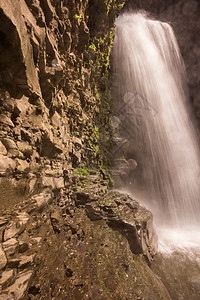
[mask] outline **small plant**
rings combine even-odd
[[[74,18],[76,19],[74,20],[77,20],[78,24],[79,26],[82,20],[83,20],[83,16],[81,15],[75,14]]]
[[[94,50],[96,53],[97,50],[96,45],[93,43],[91,43],[89,47],[89,48]]]
[[[76,132],[73,132],[73,135],[76,137],[80,137],[80,133],[78,131],[74,131]]]
[[[118,3],[118,8],[121,9],[122,9],[125,3],[126,2],[119,4]]]
[[[112,6],[112,4],[113,0],[109,0],[107,4],[107,14],[108,14]]]
[[[93,131],[89,138],[88,143],[88,144],[90,148],[94,153],[98,153],[99,151],[99,130],[97,126],[95,126]]]
[[[86,166],[85,164],[82,164],[76,168],[72,171],[74,176],[88,176],[89,174],[89,170]]]

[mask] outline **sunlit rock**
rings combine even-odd
[[[1,244],[0,246],[0,269],[4,268],[7,262],[7,258],[4,251],[3,250]]]

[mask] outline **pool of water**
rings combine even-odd
[[[196,229],[186,229],[162,228],[158,228],[157,231],[159,239],[158,246],[158,253],[155,258],[152,264],[152,269],[161,279],[170,294],[172,300],[200,300],[200,232]]]

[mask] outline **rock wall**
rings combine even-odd
[[[34,194],[45,188],[49,188],[54,190],[62,188],[71,182],[74,176],[73,169],[76,174],[76,168],[96,168],[105,165],[102,154],[106,151],[109,105],[109,85],[108,81],[109,61],[109,54],[114,32],[112,28],[116,13],[123,6],[123,1],[77,1],[23,0],[6,2],[2,0],[0,4],[1,27],[0,32],[0,67],[1,71],[0,88],[0,168],[2,190],[9,189],[12,180],[12,186],[16,186],[16,191],[9,190],[12,194],[21,196]],[[99,138],[102,134],[104,138],[104,149],[99,147]],[[5,202],[2,197],[1,206]]]

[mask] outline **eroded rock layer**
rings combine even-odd
[[[109,108],[109,91],[108,82],[109,54],[114,32],[112,27],[116,13],[122,5],[123,1],[110,1],[109,6],[106,1],[49,1],[26,0],[14,1],[0,1],[1,28],[0,33],[1,44],[0,49],[0,66],[1,70],[0,91],[0,175],[8,180],[2,180],[2,190],[8,190],[12,179],[12,186],[16,185],[18,194],[29,195],[40,191],[44,188],[57,189],[63,188],[73,177],[72,171],[78,167],[99,168],[103,163],[99,147],[99,137],[103,135],[105,148],[109,135],[107,131]],[[1,206],[4,200],[2,195]]]
[[[157,238],[152,225],[152,215],[137,202],[125,195],[100,189],[100,185],[96,178],[92,175],[89,189],[87,182],[80,187],[74,186],[74,192],[64,189],[62,194],[55,198],[43,193],[33,197],[28,201],[23,202],[12,210],[7,211],[0,219],[1,233],[0,261],[1,277],[0,282],[1,290],[0,299],[107,299],[170,299],[168,293],[160,280],[154,275],[149,266],[157,248]]]

